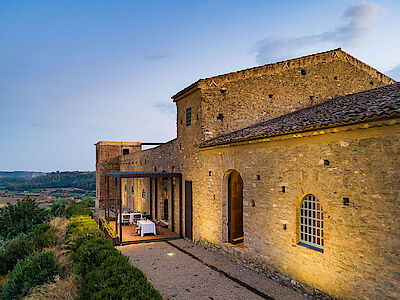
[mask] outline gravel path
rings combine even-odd
[[[238,263],[232,261],[227,257],[221,254],[213,252],[185,240],[181,239],[167,242],[158,242],[129,245],[119,247],[123,254],[129,256],[131,263],[142,270],[156,289],[162,293],[166,299],[310,299],[305,296],[266,277]]]

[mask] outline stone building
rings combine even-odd
[[[334,50],[200,80],[171,97],[177,106],[177,138],[152,149],[142,151],[140,143],[100,142],[96,144],[97,207],[104,208],[104,172],[176,172],[182,174],[182,183],[165,177],[154,181],[147,179],[123,179],[122,206],[151,214],[152,218],[166,221],[170,229],[184,236],[243,260],[268,272],[276,272],[335,297],[350,299],[369,298],[399,298],[400,200],[400,84],[341,50]]]

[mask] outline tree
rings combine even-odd
[[[31,230],[35,226],[42,223],[49,221],[49,214],[47,209],[39,207],[39,206],[35,199],[33,199],[28,196],[23,199],[22,201],[18,200],[17,204],[11,204],[9,203],[5,206],[0,208],[0,239],[11,239],[15,237],[20,233],[25,233]]]

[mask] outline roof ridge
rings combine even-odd
[[[209,77],[200,79],[183,89],[171,97],[176,103],[176,98],[182,95],[196,87],[199,87],[199,83],[208,81],[217,86],[216,80],[224,79],[228,81],[236,79],[241,79],[241,77],[235,77],[252,72],[262,71],[262,70],[275,72],[285,70],[289,70],[291,65],[295,63],[298,63],[297,67],[301,67],[310,62],[311,59],[320,57],[326,55],[331,54],[333,58],[336,58],[345,61],[362,70],[365,71],[372,76],[388,84],[391,83],[395,83],[396,81],[374,68],[344,51],[340,47],[333,49],[315,53],[298,57],[253,67]],[[337,54],[341,52],[341,56]],[[282,65],[282,69],[278,67]]]

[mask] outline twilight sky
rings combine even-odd
[[[346,0],[324,1],[201,1],[60,1],[25,1],[1,0],[0,5],[0,170],[54,171],[59,170],[95,170],[95,143],[100,140],[117,141],[165,142],[175,137],[175,107],[170,97],[198,79],[277,61],[341,47],[352,55],[394,78],[400,80],[400,9],[400,0],[389,0],[365,2]]]

